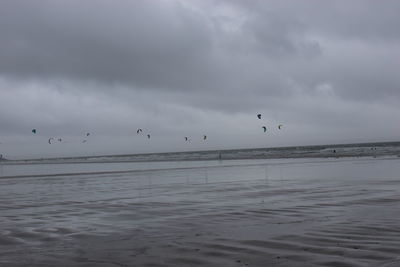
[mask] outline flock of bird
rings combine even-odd
[[[61,143],[64,140],[61,138],[57,138],[51,137],[48,139],[48,143],[51,144],[52,144],[57,141]],[[92,134],[88,132],[84,135],[84,137],[81,143],[85,143],[88,141],[88,137]],[[140,128],[136,130],[137,135],[141,135],[143,134],[143,130]],[[186,136],[184,138],[185,142],[191,142],[192,140],[190,137]],[[261,126],[265,134],[267,132],[267,128],[265,125]],[[257,117],[260,121],[262,118],[262,114],[257,114]],[[204,142],[207,138],[207,135],[203,135],[202,139]],[[36,135],[37,131],[36,129],[32,129],[32,133]],[[283,126],[282,124],[279,124],[278,127],[279,130],[281,130]],[[150,139],[151,137],[150,133],[146,133],[147,138]]]

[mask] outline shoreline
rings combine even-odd
[[[152,153],[111,155],[65,157],[26,159],[1,159],[0,165],[23,164],[80,163],[106,163],[129,162],[154,162],[177,161],[225,160],[246,159],[274,159],[297,158],[330,158],[357,157],[400,156],[400,142],[383,142],[367,143],[345,144],[320,145],[302,146],[279,147],[215,150],[193,151]]]
[[[188,153],[206,153],[215,152],[222,151],[220,152],[245,151],[259,151],[268,150],[272,151],[287,150],[292,150],[296,149],[309,148],[314,150],[317,149],[337,148],[342,147],[368,147],[372,146],[376,147],[389,146],[400,146],[400,141],[383,141],[379,142],[373,142],[351,143],[322,144],[320,145],[311,144],[305,145],[300,145],[269,147],[242,148],[202,150],[175,151],[165,152],[134,153],[124,154],[112,154],[94,155],[78,156],[56,157],[27,158],[23,159],[16,159],[12,161],[40,160],[61,159],[91,158],[114,157],[144,156],[155,155],[181,154]],[[4,161],[9,159],[3,158]]]
[[[273,162],[237,164],[225,164],[221,165],[199,166],[178,167],[164,168],[153,168],[124,170],[102,171],[75,172],[59,173],[48,173],[24,175],[12,175],[0,176],[0,180],[5,179],[33,178],[44,177],[55,177],[78,176],[108,175],[123,174],[133,174],[151,172],[176,171],[183,171],[207,169],[225,168],[234,167],[277,166],[312,163],[327,163],[331,162],[334,163],[351,161],[374,160],[399,160],[400,157],[388,156],[372,157],[368,156],[356,157],[349,156],[347,157],[314,157],[292,158],[270,158],[273,159],[280,160],[291,159],[309,159],[308,161],[278,162]],[[66,164],[109,163],[143,163],[141,162],[128,161],[124,162],[82,162],[42,163],[8,164],[12,166],[19,165],[29,165],[52,164]],[[222,160],[219,162],[242,160],[263,160],[261,159],[230,159],[226,160]],[[183,162],[181,161],[157,161],[160,162]],[[325,161],[322,159],[332,159],[332,161]],[[217,161],[212,159],[203,161]],[[197,161],[195,160],[187,160],[190,161]]]

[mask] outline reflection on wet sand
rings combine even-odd
[[[332,160],[321,161],[295,161],[270,164],[266,162],[227,164],[223,161],[212,166],[199,166],[130,172],[117,172],[76,175],[43,176],[0,179],[0,266],[381,266],[398,266],[400,249],[400,227],[398,223],[400,211],[400,180],[398,176],[400,165],[398,159],[380,160],[376,159]],[[77,173],[77,169],[71,168],[70,173]]]

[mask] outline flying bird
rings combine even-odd
[[[203,140],[206,140],[207,138],[207,136],[205,135],[203,135]]]
[[[264,126],[262,126],[262,127],[265,133],[267,130],[268,129]]]
[[[150,137],[150,134],[147,134],[148,139],[150,139],[151,135]]]
[[[137,135],[138,134],[142,132],[142,129],[139,128],[137,131]]]
[[[37,130],[36,129],[32,129],[32,133],[35,134],[36,134]]]
[[[261,116],[261,114],[257,114],[258,119],[261,119],[262,114]]]
[[[55,138],[49,138],[48,141],[49,144],[53,144],[50,142]]]
[[[283,125],[281,123],[279,126],[278,124],[278,129],[281,129]]]

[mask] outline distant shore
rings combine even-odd
[[[9,160],[3,158],[0,164],[49,164],[54,163],[58,164],[63,163],[96,163],[137,162],[160,161],[178,161],[201,160],[224,160],[247,159],[268,159],[291,158],[327,158],[334,157],[338,158],[347,157],[374,157],[391,156],[400,157],[400,142],[376,142],[374,143],[340,144],[305,146],[277,147],[266,148],[217,150],[178,152],[151,153],[143,154],[104,155],[94,156],[64,157],[31,159]]]

